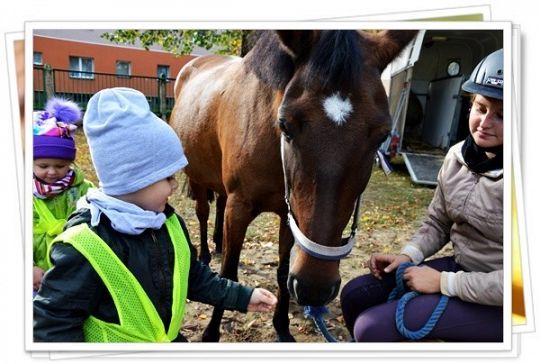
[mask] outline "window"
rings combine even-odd
[[[455,76],[459,75],[461,71],[461,66],[459,60],[452,60],[448,63],[447,68],[447,74],[452,77]]]
[[[157,68],[157,77],[159,78],[163,77],[168,78],[170,77],[170,67],[167,65],[158,65]]]
[[[94,79],[94,61],[92,58],[88,58],[73,56],[69,56],[69,64],[70,72],[69,74],[71,78],[88,79]]]
[[[33,64],[36,65],[43,65],[43,54],[40,52],[34,52],[33,55]]]
[[[126,61],[116,61],[116,75],[119,77],[129,77],[131,74],[131,63]]]

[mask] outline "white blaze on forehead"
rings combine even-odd
[[[339,126],[340,126],[346,122],[346,118],[351,114],[352,110],[352,105],[349,98],[342,98],[336,93],[331,96],[326,98],[323,102],[323,107],[326,114],[329,118]]]

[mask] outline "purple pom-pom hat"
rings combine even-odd
[[[45,158],[53,158],[67,160],[74,160],[76,155],[76,150],[75,143],[70,133],[76,129],[75,123],[81,120],[82,112],[76,103],[72,101],[56,97],[50,99],[47,103],[44,111],[34,113],[33,124],[33,144],[34,159]]]

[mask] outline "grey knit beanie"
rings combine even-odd
[[[101,90],[89,100],[83,122],[83,129],[87,138],[93,163],[100,182],[100,186],[105,194],[116,196],[135,192],[174,174],[188,164],[179,138],[170,126],[151,112],[146,97],[139,91],[127,88],[113,88]]]

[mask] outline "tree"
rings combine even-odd
[[[200,47],[211,51],[216,54],[239,55],[243,55],[242,45],[250,31],[229,29],[225,30],[201,30],[197,29],[179,30],[142,30],[130,29],[128,30],[116,30],[110,33],[108,32],[102,34],[101,37],[117,44],[129,44],[134,45],[136,41],[140,41],[142,47],[147,50],[153,45],[159,45],[166,51],[170,52],[176,55],[191,54],[195,47]]]

